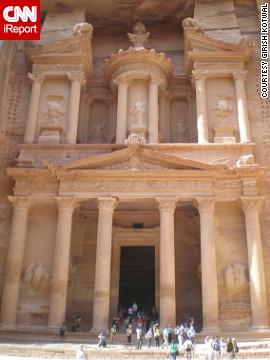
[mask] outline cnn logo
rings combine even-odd
[[[22,10],[19,6],[9,6],[4,9],[3,14],[4,19],[8,22],[17,22],[20,20],[24,22],[26,22],[29,20],[33,22],[37,22],[37,7],[32,5],[31,9],[25,5]]]
[[[5,40],[40,40],[40,0],[28,0],[30,1],[22,0],[13,1],[11,0],[0,0],[0,39]]]

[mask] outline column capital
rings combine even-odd
[[[192,70],[192,74],[191,78],[192,82],[194,82],[201,79],[204,80],[208,77],[208,71],[206,70]]]
[[[246,71],[240,70],[242,71],[238,71],[232,72],[232,74],[234,78],[234,80],[244,80],[242,81],[246,80],[247,72],[248,71]]]
[[[118,199],[111,197],[100,197],[96,199],[97,206],[99,210],[108,209],[113,211],[117,206],[119,201],[118,200]]]
[[[116,77],[113,81],[114,84],[118,86],[121,84],[124,84],[128,86],[129,85],[131,80],[126,77],[128,76],[124,75],[120,75]]]
[[[217,198],[215,197],[205,196],[207,197],[196,197],[194,201],[194,205],[199,211],[200,212],[208,209],[212,211],[214,210],[215,204],[217,200]]]
[[[177,198],[158,197],[157,197],[154,199],[157,201],[159,208],[160,212],[161,211],[169,210],[174,211],[176,207],[176,204],[178,200]]]
[[[57,203],[57,207],[59,212],[62,211],[66,211],[68,210],[73,212],[75,208],[77,208],[79,205],[78,200],[74,197],[55,197]]]
[[[77,71],[73,71],[75,72],[68,72],[67,75],[68,79],[72,82],[75,81],[79,81],[81,85],[85,84],[86,82],[85,76],[84,76],[83,72]]]
[[[150,84],[156,84],[157,86],[161,85],[164,81],[163,79],[156,76],[150,76],[149,83]]]
[[[45,80],[45,74],[43,73],[28,73],[28,76],[31,81],[41,83]]]
[[[27,211],[35,204],[35,201],[32,199],[28,197],[16,196],[8,196],[8,199],[12,204],[14,208],[21,209]]]
[[[263,202],[264,198],[263,196],[255,197],[248,197],[242,196],[238,201],[237,199],[237,204],[242,208],[244,212],[248,210],[259,210]]]

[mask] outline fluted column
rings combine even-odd
[[[81,85],[85,83],[85,79],[82,72],[70,72],[72,73],[68,73],[68,77],[71,82],[69,102],[69,108],[66,133],[65,139],[66,138],[65,142],[73,144],[76,143],[79,113],[80,101]]]
[[[8,196],[13,205],[13,214],[7,259],[4,285],[2,301],[1,316],[1,323],[8,325],[16,325],[17,308],[21,270],[23,260],[28,217],[29,208],[33,205],[33,201],[27,198]]]
[[[123,77],[120,78],[115,81],[118,85],[118,89],[117,110],[117,114],[116,135],[116,143],[119,144],[124,144],[124,142],[126,138],[127,128],[127,120],[128,98],[128,80]]]
[[[113,212],[117,205],[117,201],[115,198],[107,197],[97,199],[99,214],[98,223],[96,256],[95,277],[94,293],[93,316],[92,331],[94,332],[99,331],[104,329],[108,329],[110,318],[109,320],[110,300],[110,286],[111,264],[112,231]]]
[[[150,79],[149,86],[149,96],[148,117],[148,142],[151,143],[158,143],[158,125],[159,121],[158,102],[158,87],[161,82],[161,80],[154,77]]]
[[[198,208],[200,216],[200,226],[201,248],[201,258],[202,286],[202,304],[203,326],[203,331],[209,333],[219,331],[219,318],[218,295],[217,275],[216,256],[216,248],[214,232],[214,210],[216,199],[211,197],[202,197],[200,198],[196,198],[194,205]]]
[[[28,144],[34,143],[35,134],[37,121],[38,112],[39,108],[40,98],[42,84],[45,79],[45,78],[44,74],[40,73],[36,74],[30,73],[28,74],[29,78],[33,81],[32,86],[28,111],[28,113],[25,130],[24,133],[24,143],[30,143]]]
[[[240,135],[240,142],[242,143],[246,143],[251,142],[248,115],[246,96],[245,85],[245,80],[247,72],[245,71],[241,71],[237,72],[234,72],[233,74],[235,85],[237,103],[238,119],[238,123]]]
[[[73,212],[76,206],[76,199],[73,197],[57,197],[56,199],[58,211],[58,218],[55,243],[54,254],[53,268],[51,292],[48,325],[51,326],[58,326],[65,321],[66,312],[68,280],[69,260],[71,236]]]
[[[258,331],[268,329],[268,317],[267,302],[265,280],[264,264],[259,217],[259,208],[263,199],[260,197],[241,197],[241,206],[244,212],[245,218],[247,245],[249,265],[250,297],[251,295],[252,325],[252,329]]]
[[[175,286],[175,262],[174,227],[174,213],[176,206],[176,199],[164,198],[155,198],[159,205],[160,217],[160,323],[162,328],[170,324],[175,327],[176,321],[176,309]]]
[[[193,76],[192,80],[195,82],[196,96],[197,119],[198,142],[199,143],[209,143],[208,132],[207,108],[206,101],[206,90],[205,83],[207,76],[207,71],[193,71]]]

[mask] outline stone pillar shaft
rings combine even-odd
[[[201,262],[202,284],[202,302],[203,324],[203,331],[210,333],[214,331],[219,331],[219,318],[218,295],[217,277],[216,256],[216,250],[214,232],[214,213],[215,199],[210,197],[206,197],[204,198],[196,198],[195,206],[197,206],[200,215],[201,249]]]
[[[13,204],[14,207],[8,253],[7,257],[6,272],[2,301],[1,316],[1,323],[8,325],[16,325],[17,309],[20,279],[25,243],[27,224],[28,216],[28,212],[31,205],[31,200],[20,197],[11,197],[10,195],[9,199]]]
[[[85,81],[84,77],[83,77],[82,73],[69,73],[68,76],[71,81],[70,93],[68,118],[67,123],[66,138],[65,142],[68,143],[75,144],[76,142],[79,113],[80,101],[81,86]]]
[[[168,125],[166,122],[167,118],[166,117],[166,94],[162,94],[162,95],[160,98],[160,117],[159,128],[161,135],[162,138],[164,142],[167,142],[167,137],[166,130],[167,132],[166,128]]]
[[[151,143],[158,143],[158,123],[159,119],[158,108],[158,80],[154,79],[151,79],[149,85],[149,96],[148,117],[148,142]]]
[[[35,134],[37,121],[38,112],[39,108],[40,98],[42,83],[44,79],[45,78],[43,74],[35,74],[29,73],[29,78],[33,81],[32,86],[30,100],[28,113],[25,130],[24,133],[24,143],[30,143],[28,144],[34,143]]]
[[[52,280],[49,315],[48,326],[58,326],[65,321],[66,312],[68,279],[69,261],[71,235],[73,211],[74,211],[76,204],[76,199],[72,197],[60,198],[62,197],[56,198],[58,210],[58,218],[55,243],[54,256]]]
[[[194,71],[193,74],[193,80],[195,81],[196,97],[197,119],[198,142],[199,143],[209,143],[208,132],[207,109],[206,102],[206,88],[205,84],[207,73],[208,72],[200,72]]]
[[[247,106],[245,87],[245,82],[244,84],[246,73],[247,72],[236,72],[234,73],[233,74],[235,83],[236,97],[237,101],[238,119],[238,123],[240,135],[240,142],[242,143],[246,143],[251,141],[249,125]]]
[[[117,204],[117,200],[114,198],[97,198],[99,213],[97,237],[96,261],[95,274],[94,297],[92,331],[100,331],[108,328],[110,319],[109,320],[110,300],[110,286],[111,264],[112,230],[113,212]]]
[[[253,330],[264,330],[268,328],[268,316],[266,291],[265,280],[264,264],[261,237],[260,224],[258,211],[262,198],[258,197],[250,198],[241,197],[241,204],[244,212],[245,218],[246,233],[249,264],[250,296],[251,294],[252,323]]]
[[[176,321],[176,310],[175,287],[175,261],[174,238],[174,215],[176,199],[156,198],[157,202],[159,203],[160,217],[160,324],[162,328],[170,324],[175,327]]]
[[[125,138],[126,140],[127,124],[127,113],[128,91],[128,83],[123,79],[119,81],[118,90],[117,111],[117,115],[116,136],[116,143],[119,144],[124,144]]]

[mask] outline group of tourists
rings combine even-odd
[[[235,338],[228,337],[226,341],[222,336],[221,338],[217,336],[213,337],[208,335],[205,339],[205,343],[207,347],[207,360],[232,360],[236,359],[236,355],[239,351],[238,345],[237,343],[237,339]]]

